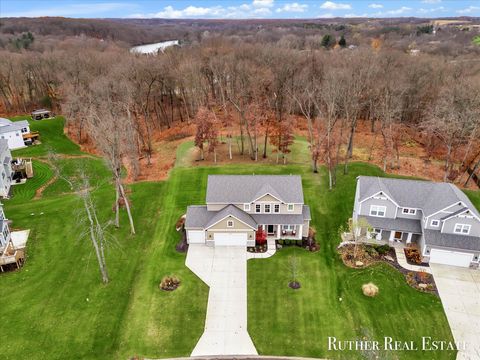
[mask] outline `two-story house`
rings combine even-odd
[[[310,209],[304,202],[301,177],[293,175],[209,175],[207,184],[206,205],[194,206],[189,206],[186,213],[185,227],[188,243],[203,243],[214,246],[255,246],[257,231],[265,232],[268,237],[278,239],[282,238],[300,240],[308,236],[310,217]]]
[[[8,141],[8,145],[11,150],[22,148],[26,146],[26,140],[24,139],[25,135],[30,134],[30,129],[29,124],[27,120],[22,120],[14,122],[8,119],[0,118],[0,139],[4,139]]]
[[[366,235],[393,242],[416,243],[421,250],[424,262],[428,262],[467,267],[478,267],[480,254],[480,214],[465,194],[454,185],[449,183],[437,183],[425,181],[359,176],[357,182],[353,216],[354,221],[364,217],[373,229],[373,234]]]
[[[4,139],[0,139],[0,161],[1,165],[0,186],[0,197],[4,198],[9,196],[13,175],[12,165],[11,164],[12,160],[12,156],[8,145],[8,141]]]

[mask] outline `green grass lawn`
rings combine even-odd
[[[208,288],[184,266],[185,255],[177,253],[174,248],[180,237],[174,228],[176,221],[189,204],[204,204],[207,176],[212,173],[243,174],[302,174],[306,200],[312,209],[313,224],[317,229],[321,250],[314,254],[295,249],[300,262],[302,289],[294,291],[287,288],[288,276],[287,261],[294,249],[284,249],[268,260],[251,260],[248,265],[249,287],[249,330],[260,354],[289,355],[339,358],[343,355],[326,351],[326,335],[342,338],[394,336],[401,340],[428,334],[439,339],[451,340],[451,334],[438,298],[418,292],[409,287],[398,272],[384,265],[358,271],[345,268],[334,251],[338,242],[338,227],[346,222],[352,210],[355,179],[356,174],[382,174],[378,168],[363,164],[352,164],[350,175],[339,176],[337,189],[331,192],[326,191],[326,173],[311,174],[308,165],[266,166],[249,164],[220,167],[178,167],[172,170],[167,181],[155,183],[139,183],[130,186],[133,212],[137,230],[137,236],[130,236],[125,213],[121,216],[122,228],[110,230],[115,239],[111,241],[107,250],[107,261],[111,282],[102,286],[91,244],[81,234],[84,230],[79,221],[82,206],[63,181],[56,181],[46,188],[41,198],[32,200],[35,190],[51,178],[51,170],[36,161],[38,181],[29,180],[22,191],[15,189],[15,197],[4,202],[7,216],[13,220],[13,227],[31,229],[27,252],[27,262],[22,270],[0,275],[2,334],[2,359],[124,359],[134,355],[153,357],[188,356],[203,332],[208,292]],[[114,193],[109,181],[109,174],[100,159],[88,156],[63,159],[65,172],[70,173],[80,164],[96,175],[96,184],[100,185],[94,193],[101,220],[111,220]],[[177,291],[168,293],[158,290],[162,276],[176,274],[183,282]],[[58,125],[51,144],[56,152],[77,153],[74,146],[63,139]],[[360,285],[372,280],[380,286],[380,295],[372,300],[360,294]],[[420,358],[425,354],[397,352],[398,359]],[[454,353],[430,353],[428,358],[453,359]],[[346,358],[361,358],[361,353],[348,354]],[[31,156],[43,157],[46,153],[39,150]],[[470,194],[478,199],[478,192]]]
[[[63,131],[65,120],[62,116],[58,116],[52,119],[38,120],[40,121],[31,120],[31,116],[19,116],[11,118],[12,121],[27,120],[30,122],[30,131],[38,131],[40,134],[40,140],[41,144],[27,147],[27,148],[16,150],[11,153],[15,156],[24,157],[35,157],[47,155],[49,151],[54,150],[59,154],[79,155],[81,154],[80,147],[74,143],[65,135]]]

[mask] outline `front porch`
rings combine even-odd
[[[285,239],[302,240],[303,225],[293,224],[262,224],[264,225],[259,225],[258,230],[265,232],[268,239]]]

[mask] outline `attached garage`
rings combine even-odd
[[[187,239],[189,244],[201,243],[205,243],[205,231],[201,230],[187,230]]]
[[[214,233],[214,238],[215,246],[247,246],[247,241],[248,237],[247,232],[227,233],[222,232],[220,233]]]
[[[430,254],[430,262],[433,263],[463,267],[469,267],[471,262],[473,261],[473,254],[469,253],[453,251],[436,249],[431,249]]]

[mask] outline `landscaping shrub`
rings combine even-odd
[[[377,295],[378,295],[379,290],[377,286],[375,284],[371,283],[367,283],[367,284],[362,285],[362,291],[365,296],[373,297]]]
[[[421,256],[419,250],[415,248],[405,248],[404,250],[407,260],[415,264],[421,264],[422,260],[421,261]]]
[[[375,246],[375,250],[381,255],[385,255],[389,252],[390,248],[390,246],[385,244],[386,245],[377,245]]]
[[[372,257],[377,257],[379,254],[375,248],[373,247],[366,247],[366,252]]]
[[[159,286],[161,290],[170,291],[177,289],[180,284],[180,280],[175,276],[164,276]]]

